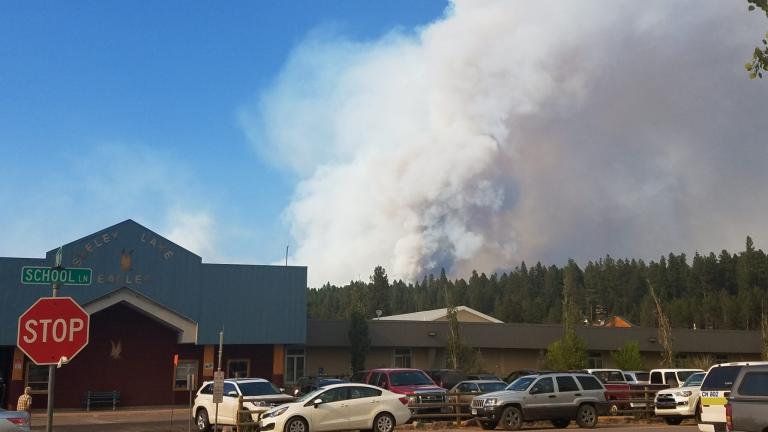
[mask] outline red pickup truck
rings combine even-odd
[[[606,398],[609,403],[609,415],[617,415],[620,410],[626,410],[631,408],[630,403],[631,396],[630,385],[626,380],[623,371],[616,369],[587,369],[586,372],[595,376],[601,381],[606,389]]]
[[[364,380],[365,383],[377,386],[395,393],[406,395],[409,400],[409,404],[434,403],[444,403],[446,399],[446,389],[437,386],[429,376],[423,371],[418,369],[396,368],[382,368],[370,370]],[[429,409],[419,410],[419,412],[431,412],[435,411],[440,412],[440,408],[431,408]],[[415,408],[411,411],[415,413]]]

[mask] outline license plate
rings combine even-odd
[[[477,415],[477,409],[472,409],[471,411],[472,415]]]

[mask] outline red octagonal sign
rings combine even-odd
[[[39,299],[19,317],[17,342],[17,346],[37,365],[45,365],[58,364],[64,356],[69,361],[87,345],[89,338],[89,314],[70,297],[50,297]]]

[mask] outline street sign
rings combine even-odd
[[[87,345],[89,337],[89,315],[71,297],[49,297],[39,299],[19,317],[18,325],[17,346],[22,351],[37,365],[57,365],[65,357],[68,362]]]
[[[24,284],[50,284],[55,283],[63,285],[90,285],[92,278],[92,269],[88,268],[63,268],[36,266],[22,266],[21,282]]]
[[[213,399],[213,403],[217,404],[218,403],[222,403],[223,401],[224,375],[224,371],[215,371],[214,374]]]

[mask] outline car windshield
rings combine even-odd
[[[698,371],[678,371],[677,375],[681,381],[685,381],[692,375],[696,373],[698,373]]]
[[[323,388],[319,388],[300,397],[296,399],[295,398],[295,402],[301,403],[310,400],[314,399],[317,395],[326,390]]]
[[[692,375],[686,379],[682,386],[684,387],[695,386],[700,386],[706,374],[702,372],[698,373],[696,373]]]
[[[514,381],[506,387],[506,390],[517,391],[526,391],[531,384],[537,377],[531,376],[527,376],[525,377],[521,377]]]
[[[504,390],[506,386],[506,384],[500,381],[499,382],[487,383],[479,383],[478,385],[482,393],[486,393]]]
[[[424,373],[420,371],[400,371],[390,373],[391,385],[395,386],[414,385],[432,385],[433,383],[429,377]]]
[[[275,387],[272,383],[268,382],[261,382],[258,381],[254,382],[238,382],[238,385],[243,396],[256,396],[271,395],[280,394],[279,389]]]

